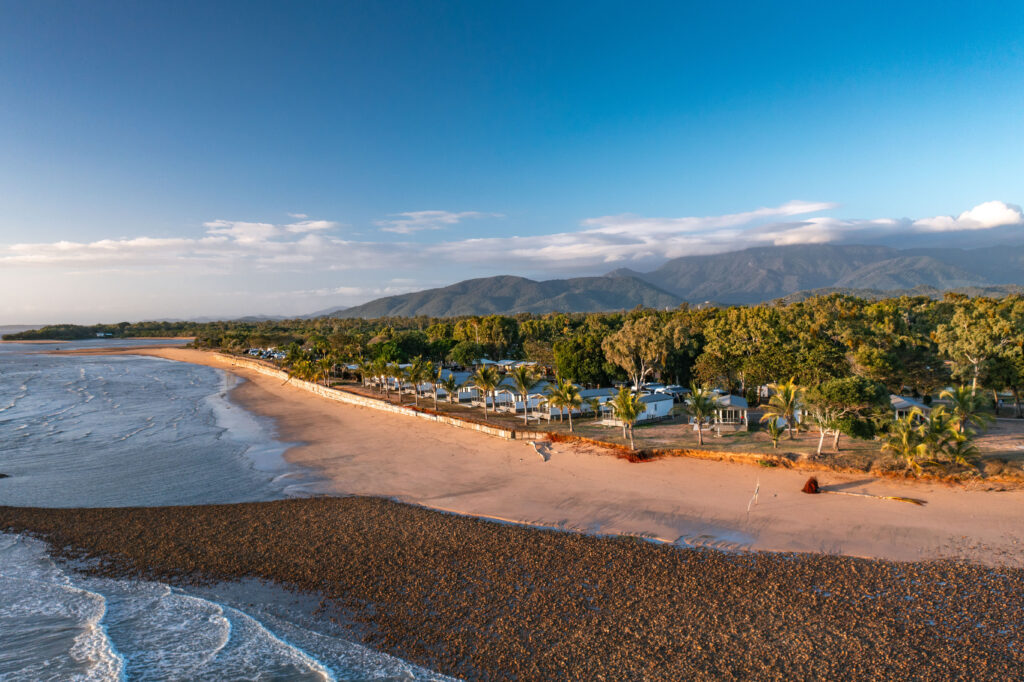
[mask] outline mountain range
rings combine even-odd
[[[971,249],[951,248],[898,249],[882,246],[824,244],[760,247],[727,253],[674,258],[649,273],[620,268],[603,276],[537,281],[508,275],[467,280],[445,287],[382,298],[354,307],[316,313],[338,317],[435,316],[562,312],[593,312],[629,309],[639,305],[658,308],[673,307],[682,303],[748,304],[840,290],[877,297],[890,292],[897,294],[923,292],[933,296],[949,290],[1005,291],[1017,289],[1003,285],[1024,285],[1024,245],[1002,245]]]

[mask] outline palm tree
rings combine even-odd
[[[374,363],[365,359],[361,358],[358,362],[358,372],[360,375],[362,384],[365,388],[369,379],[373,377],[374,369]]]
[[[918,407],[910,412],[918,426],[921,442],[922,453],[937,459],[945,455],[949,448],[950,442],[959,436],[968,437],[959,431],[958,424],[954,417],[941,405],[932,410],[926,420]]]
[[[793,425],[795,421],[795,414],[800,404],[804,390],[795,383],[795,379],[791,377],[789,381],[770,384],[769,386],[773,391],[761,420],[763,422],[767,421],[774,422],[780,418],[786,421],[789,440],[793,440]]]
[[[783,430],[779,425],[778,418],[774,418],[767,422],[767,431],[773,446],[773,449],[777,449],[779,440],[782,434]],[[763,417],[761,421],[764,421]]]
[[[536,384],[536,375],[533,369],[527,366],[520,366],[513,369],[509,375],[511,378],[516,389],[522,396],[524,404],[524,424],[528,424],[528,396],[529,392]]]
[[[404,373],[403,369],[396,362],[391,362],[386,365],[385,374],[385,380],[395,379],[398,396],[398,403],[402,404],[402,393]],[[388,380],[388,390],[390,387],[390,383]]]
[[[940,398],[949,400],[953,417],[957,425],[958,432],[963,433],[972,426],[982,427],[992,420],[991,416],[981,411],[981,402],[971,388],[964,385],[941,391]]]
[[[475,387],[483,393],[483,406],[485,418],[487,414],[487,398],[495,389],[500,382],[500,378],[496,369],[488,366],[482,366],[473,374],[470,380]]]
[[[431,379],[432,394],[435,412],[437,409],[438,399],[438,395],[443,368],[439,367],[435,367],[433,363],[429,361],[428,366],[430,370],[429,375]]]
[[[440,380],[440,387],[444,389],[449,403],[454,403],[457,397],[458,387],[458,382],[453,373],[449,372],[447,376]],[[436,391],[435,393],[435,400],[436,398]]]
[[[646,410],[646,406],[626,385],[620,387],[619,392],[610,402],[613,412],[618,420],[622,423],[624,439],[628,435],[631,449],[635,450],[633,428],[640,415]]]
[[[372,376],[378,383],[378,392],[384,392],[386,399],[389,399],[388,394],[389,387],[387,381],[388,363],[382,358],[376,358],[372,364]]]
[[[337,363],[336,358],[333,354],[328,354],[319,359],[316,364],[316,368],[323,381],[325,387],[329,386],[329,380],[334,368]]]
[[[966,467],[974,467],[980,454],[978,449],[971,441],[967,435],[957,432],[954,436],[947,444],[946,455],[950,463],[960,465]]]
[[[421,357],[417,356],[405,371],[405,378],[412,384],[414,396],[414,404],[418,407],[419,385],[433,376],[432,366]]]
[[[560,420],[564,410],[568,411],[570,432],[574,431],[572,419],[572,411],[581,407],[583,402],[578,387],[568,380],[557,377],[556,384],[548,389],[549,395],[547,400],[550,405],[560,408]]]
[[[712,416],[717,406],[717,399],[710,391],[694,384],[691,384],[691,395],[686,407],[687,411],[696,421],[698,433],[698,444],[703,446],[703,438],[702,431],[704,421]]]
[[[288,369],[287,377],[284,383],[288,383],[291,379],[295,378],[304,381],[315,381],[318,375],[318,370],[316,364],[305,358],[300,358],[290,365]]]
[[[895,421],[891,427],[882,446],[882,452],[891,452],[898,460],[902,460],[907,468],[913,470],[915,474],[919,474],[923,469],[920,461],[925,453],[923,439],[920,426],[917,422],[922,413],[918,408],[914,408],[909,413]]]

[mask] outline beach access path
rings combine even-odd
[[[1024,491],[1001,491],[931,482],[914,482],[826,472],[815,474],[825,489],[911,497],[926,501],[923,507],[898,501],[835,495],[808,495],[800,492],[809,472],[689,458],[668,458],[632,464],[601,448],[574,444],[543,444],[550,456],[546,462],[528,442],[505,440],[425,420],[332,401],[247,368],[233,366],[227,358],[211,352],[180,348],[108,350],[218,367],[247,379],[232,391],[230,398],[252,412],[274,419],[280,440],[297,444],[285,454],[290,462],[320,470],[329,480],[327,492],[388,497],[443,510],[519,523],[597,533],[641,535],[666,541],[729,549],[819,552],[898,560],[954,558],[995,565],[1024,566]]]

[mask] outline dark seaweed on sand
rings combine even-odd
[[[468,679],[512,680],[847,679],[1020,679],[1024,671],[1022,647],[1024,592],[1023,572],[952,563],[897,563],[818,554],[736,554],[662,546],[634,538],[604,538],[491,523],[373,498],[319,498],[224,506],[76,510],[0,508],[0,527],[45,536],[67,556],[94,558],[92,570],[109,575],[129,575],[183,582],[259,576],[324,595],[360,626],[368,644],[411,661]]]

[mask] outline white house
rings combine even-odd
[[[926,420],[929,416],[931,408],[925,405],[916,399],[909,397],[891,394],[890,401],[896,419],[900,419],[908,415],[916,408],[920,410],[923,414]]]
[[[636,424],[648,423],[663,420],[669,418],[675,402],[671,395],[663,393],[651,393],[641,395],[638,399],[644,406],[644,411],[638,416]],[[612,406],[607,401],[601,408],[602,418],[601,425],[621,427],[622,423],[615,415]]]

